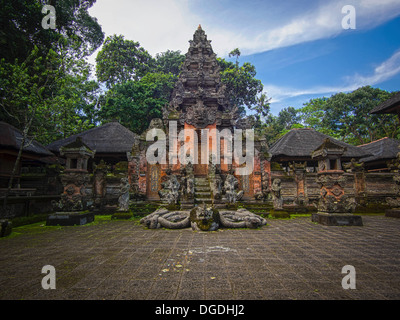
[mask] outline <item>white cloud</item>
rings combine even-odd
[[[357,74],[351,77],[350,77],[348,81],[353,83],[358,86],[369,85],[373,85],[378,84],[387,80],[400,73],[400,50],[398,50],[388,59],[379,65],[375,68],[373,74],[365,76],[359,75]]]
[[[311,10],[302,12],[301,10],[294,16],[280,25],[277,18],[273,26],[269,24],[265,23],[265,30],[260,26],[251,33],[246,36],[244,41],[239,42],[242,52],[246,54],[251,54],[310,41],[337,36],[339,34],[347,31],[342,28],[342,19],[347,15],[342,13],[343,6],[348,5],[349,0],[343,0],[339,1],[326,1],[321,5]],[[400,15],[400,2],[396,0],[375,1],[369,0],[355,0],[351,2],[356,12],[356,28],[363,30],[372,28],[399,15]],[[231,38],[241,40],[242,37],[238,37],[236,33],[232,31]],[[235,41],[226,39],[227,44]]]
[[[272,49],[335,36],[344,31],[341,26],[341,21],[344,16],[341,11],[342,7],[348,4],[348,0],[316,2],[306,7],[301,7],[297,1],[293,1],[292,5],[296,10],[278,13],[267,8],[278,8],[276,2],[246,2],[247,14],[239,14],[240,9],[233,4],[225,9],[224,16],[231,16],[240,17],[233,22],[218,18],[221,13],[217,10],[210,9],[201,11],[197,7],[201,2],[186,0],[98,0],[90,10],[91,14],[96,17],[107,35],[122,34],[128,39],[137,41],[153,55],[168,50],[180,50],[186,54],[188,47],[188,41],[192,36],[198,25],[202,25],[212,43],[214,51],[221,56],[226,56],[234,47],[239,47],[243,55],[266,51]],[[353,0],[352,4],[356,9],[357,29],[371,28],[400,15],[400,2],[396,0]],[[213,6],[213,2],[209,2],[208,6]]]
[[[373,71],[368,75],[355,74],[350,76],[343,77],[343,85],[339,86],[319,86],[301,89],[298,88],[282,87],[270,84],[264,84],[264,89],[269,97],[271,97],[271,103],[279,103],[291,98],[306,95],[310,96],[313,95],[331,95],[340,92],[348,92],[353,91],[360,87],[369,85],[372,86],[376,85],[390,79],[400,73],[400,48],[392,56],[375,67]]]
[[[124,35],[125,39],[137,41],[152,55],[169,50],[180,50],[185,54],[189,46],[188,41],[193,34],[201,20],[193,13],[188,9],[188,0],[170,0],[166,1],[154,0],[98,0],[95,4],[89,11],[91,15],[97,18],[106,36],[116,34],[120,34]],[[97,52],[89,58],[89,62],[94,63]]]

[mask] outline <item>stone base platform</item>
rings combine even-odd
[[[273,218],[290,218],[290,214],[289,212],[282,209],[274,209],[269,212],[269,216]]]
[[[57,212],[53,214],[50,214],[47,218],[46,225],[49,226],[55,226],[57,225],[64,226],[83,225],[94,221],[94,213],[92,212]]]
[[[128,211],[121,211],[119,210],[115,212],[111,217],[111,219],[129,219],[133,216],[132,212]]]
[[[362,217],[360,216],[355,215],[346,213],[331,213],[320,212],[316,213],[312,213],[312,221],[323,225],[332,226],[363,226]]]
[[[12,225],[11,221],[10,221],[6,219],[2,219],[1,221],[0,219],[0,237],[4,237],[10,235],[12,231]]]
[[[385,212],[385,216],[388,217],[400,218],[400,208],[395,208],[393,209],[387,209]]]

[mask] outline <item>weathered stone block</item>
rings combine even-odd
[[[323,225],[332,226],[363,226],[362,217],[360,216],[355,215],[351,214],[341,214],[337,213],[333,214],[321,212],[317,212],[319,213],[313,213],[312,216],[312,221]]]
[[[1,221],[0,219],[0,237],[4,237],[10,235],[12,231],[12,222],[6,219],[2,219]]]
[[[276,209],[274,209],[270,211],[269,216],[273,218],[290,218],[290,213],[288,211]]]
[[[392,209],[387,209],[385,212],[385,216],[388,217],[400,218],[400,210],[399,208],[396,208]]]
[[[88,212],[84,211],[86,212],[57,212],[48,216],[46,223],[47,226],[55,226],[57,225],[64,226],[83,225],[94,221],[94,213],[92,212]]]

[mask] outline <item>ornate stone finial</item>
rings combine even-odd
[[[201,30],[202,29],[201,24],[199,24],[198,29],[199,30]]]

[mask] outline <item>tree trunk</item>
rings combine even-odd
[[[16,160],[11,174],[6,192],[3,203],[3,214],[6,218],[7,214],[7,204],[9,195],[11,191],[15,175],[16,175],[19,165],[24,147],[25,147],[25,140],[26,142],[28,132],[30,127],[31,122],[31,120],[25,128],[24,128],[22,136],[22,140],[20,146]]]

